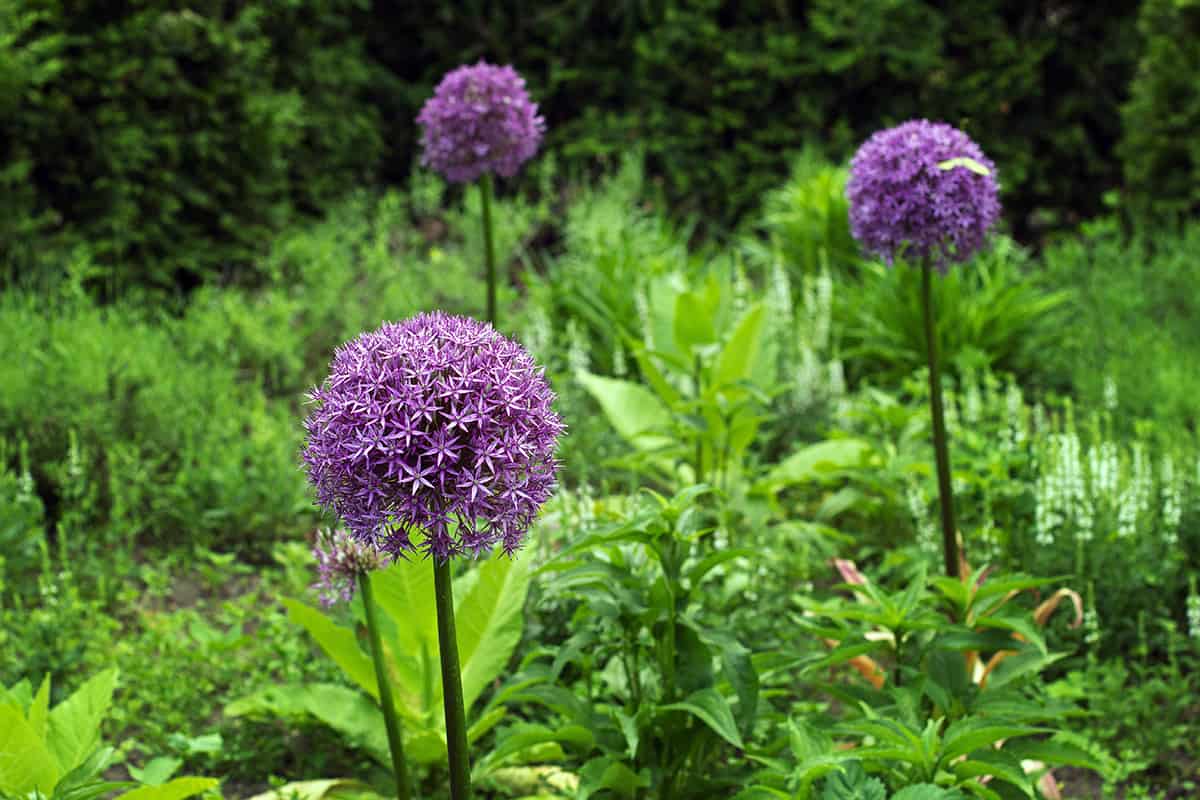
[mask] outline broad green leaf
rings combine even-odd
[[[642,385],[628,381],[604,377],[581,371],[577,376],[581,385],[597,400],[606,416],[618,433],[637,448],[643,450],[657,450],[674,445],[676,440],[664,433],[673,425],[670,412],[657,397]]]
[[[120,796],[119,800],[182,800],[216,787],[218,783],[216,779],[195,777],[181,777],[164,784],[156,786],[143,786]]]
[[[725,386],[749,379],[754,369],[760,354],[764,319],[764,307],[762,303],[756,303],[747,309],[735,327],[729,339],[721,350],[717,357],[713,374],[713,381],[716,386]]]
[[[720,298],[718,288],[716,294],[710,289],[716,285],[710,283],[706,288],[710,291],[692,290],[681,292],[676,298],[673,315],[675,347],[683,356],[693,354],[693,349],[714,343],[718,337],[714,322]]]
[[[522,613],[529,585],[532,558],[497,555],[479,566],[475,582],[456,604],[455,621],[462,671],[464,702],[468,711],[487,685],[502,673],[520,639],[523,622]]]
[[[98,747],[100,739],[100,723],[111,704],[119,670],[112,668],[94,676],[86,682],[73,695],[49,711],[46,742],[63,772],[71,770],[85,759]]]
[[[300,781],[289,783],[271,791],[254,796],[249,800],[324,800],[328,799],[347,800],[354,798],[372,798],[379,797],[369,785],[360,781],[348,779],[326,779],[323,780]]]
[[[761,483],[768,489],[776,489],[788,485],[823,479],[832,470],[843,469],[859,465],[872,448],[868,443],[858,439],[845,438],[829,440],[811,445],[794,453],[778,464],[767,474]]]
[[[437,635],[433,564],[426,559],[400,559],[387,568],[370,574],[376,603],[391,623],[382,641],[394,682],[394,692],[398,706],[417,716],[426,715],[436,710],[440,696],[440,673],[437,667]]]
[[[23,796],[35,790],[49,796],[63,772],[55,756],[27,720],[18,706],[7,703],[0,705],[0,794]]]
[[[744,743],[726,699],[716,689],[706,688],[694,692],[684,701],[659,707],[663,711],[676,710],[688,712],[699,719],[722,738],[739,749],[744,749]]]
[[[286,608],[290,619],[305,628],[315,641],[338,665],[349,678],[378,700],[378,688],[371,659],[359,647],[354,631],[336,624],[321,612],[293,599],[286,598],[281,601]]]

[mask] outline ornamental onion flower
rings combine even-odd
[[[473,66],[461,66],[446,74],[420,112],[416,120],[422,128],[422,164],[436,170],[451,182],[471,182],[488,172],[511,178],[523,163],[536,153],[545,131],[545,122],[526,92],[524,79],[510,66],[496,66],[482,61]]]
[[[385,566],[386,558],[378,549],[355,538],[346,529],[319,529],[312,553],[317,563],[318,581],[312,588],[318,591],[322,606],[330,607],[340,602],[348,602],[353,598],[359,578]]]
[[[949,261],[963,262],[982,247],[987,233],[1000,217],[1000,206],[994,165],[965,133],[947,124],[918,119],[875,133],[861,146],[853,158],[847,187],[852,235],[869,252],[891,263],[898,254],[918,262],[928,259],[943,272]]]
[[[440,562],[460,554],[478,556],[499,543],[509,555],[518,548],[535,515],[555,487],[555,446],[565,426],[550,406],[555,397],[539,367],[522,347],[479,321],[436,312],[424,313],[361,335],[337,350],[327,380],[309,394],[315,407],[305,423],[308,439],[302,455],[320,503],[338,516],[357,539],[399,557],[420,549]]]

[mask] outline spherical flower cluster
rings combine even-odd
[[[459,554],[479,555],[499,543],[509,554],[519,546],[533,518],[554,489],[557,464],[553,454],[564,425],[550,406],[555,395],[528,352],[481,321],[435,312],[382,326],[347,343],[336,352],[328,379],[309,395],[316,407],[305,422],[308,439],[302,455],[320,503],[337,515],[358,539],[399,557],[420,548],[440,560]]]
[[[525,82],[511,66],[496,66],[481,61],[475,65],[456,68],[447,74],[416,118],[422,129],[422,164],[436,170],[453,182],[471,182],[487,172],[507,177],[514,175],[521,165],[537,152],[546,124],[525,90]]]
[[[949,261],[963,262],[983,246],[986,234],[999,218],[1000,206],[994,165],[965,133],[947,124],[918,119],[875,133],[859,149],[851,161],[851,173],[847,186],[852,234],[866,250],[890,262],[897,256],[919,260],[930,259],[942,271]]]
[[[353,597],[359,577],[384,566],[386,559],[375,547],[362,543],[343,529],[323,529],[318,532],[312,553],[317,562],[318,582],[312,587],[318,591],[321,603],[328,608],[340,601],[349,602]]]

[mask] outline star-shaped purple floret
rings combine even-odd
[[[398,556],[417,550],[414,533],[424,551],[441,560],[459,554],[478,555],[499,544],[509,553],[517,549],[538,510],[554,489],[557,464],[553,454],[564,426],[551,407],[554,396],[543,374],[526,351],[482,322],[436,312],[385,325],[342,346],[334,356],[329,377],[309,395],[315,408],[304,424],[308,436],[302,457],[320,503],[339,516],[356,538]]]

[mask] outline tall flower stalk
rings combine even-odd
[[[499,545],[510,557],[521,545],[534,516],[553,491],[558,464],[553,455],[564,425],[550,407],[554,398],[541,370],[521,346],[499,334],[488,324],[440,313],[422,314],[362,335],[337,350],[328,379],[309,396],[316,407],[305,422],[308,438],[303,457],[320,503],[339,516],[359,543],[397,557],[421,552],[433,562],[452,800],[465,800],[470,794],[470,763],[453,601],[451,558],[459,556],[478,557]]]
[[[932,296],[932,270],[944,273],[952,262],[965,262],[985,244],[988,232],[1001,215],[994,165],[965,133],[945,123],[915,120],[875,133],[860,147],[851,162],[851,174],[847,186],[852,233],[864,249],[891,264],[900,256],[922,269],[922,304],[930,394],[930,405],[943,538],[943,554],[947,575],[959,576],[962,559],[955,520],[948,440],[944,418],[935,309]]]
[[[487,285],[487,319],[494,324],[496,320],[496,272],[492,218],[493,174],[511,178],[537,151],[545,131],[545,122],[526,92],[524,79],[510,66],[497,66],[481,61],[474,66],[462,66],[446,74],[416,119],[422,129],[423,164],[436,170],[451,182],[468,183],[479,180]]]
[[[343,530],[319,532],[313,554],[317,561],[319,580],[315,587],[319,590],[322,604],[328,607],[339,601],[348,602],[352,599],[355,587],[359,588],[367,626],[368,637],[393,768],[397,800],[409,800],[411,794],[401,730],[386,668],[377,618],[378,613],[371,586],[370,573],[384,565],[385,558],[375,548],[363,545]]]

